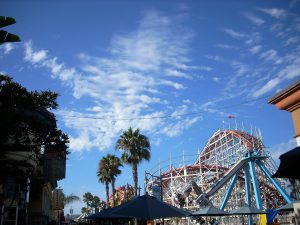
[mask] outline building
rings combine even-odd
[[[269,99],[268,103],[275,105],[278,109],[287,111],[291,113],[293,121],[295,132],[295,137],[297,141],[297,145],[300,146],[300,80],[299,80],[294,83],[281,91]]]
[[[39,225],[46,225],[51,220],[55,218],[53,207],[53,201],[52,192],[57,186],[57,181],[65,177],[66,162],[66,158],[65,154],[59,153],[45,153],[39,156],[37,154],[30,152],[18,152],[8,151],[1,155],[0,160],[0,205],[1,209],[0,224],[3,225],[16,225],[20,224]]]

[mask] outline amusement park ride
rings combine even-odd
[[[285,190],[285,183],[281,180],[274,179],[270,176],[275,173],[276,167],[274,162],[270,155],[266,150],[262,142],[262,136],[260,131],[255,131],[256,135],[250,134],[244,131],[226,129],[216,131],[210,139],[202,151],[196,156],[194,156],[194,162],[186,163],[186,156],[179,166],[174,166],[174,162],[170,162],[169,166],[165,167],[161,166],[155,171],[151,171],[153,175],[150,180],[146,185],[147,191],[151,194],[155,195],[156,190],[162,190],[163,200],[173,205],[193,211],[211,204],[225,211],[230,211],[240,207],[245,203],[251,206],[262,210],[270,208],[276,208],[287,203],[291,203],[291,199]],[[162,188],[158,189],[157,186],[162,186]]]

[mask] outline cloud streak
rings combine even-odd
[[[287,11],[283,9],[275,8],[258,8],[258,10],[271,16],[272,17],[273,17],[277,19],[282,19],[287,16]]]
[[[253,14],[249,13],[244,13],[243,15],[253,23],[258,26],[259,26],[263,25],[265,21],[262,19]]]
[[[234,30],[229,28],[224,28],[223,31],[227,34],[236,39],[241,39],[245,38],[246,35],[245,34]]]

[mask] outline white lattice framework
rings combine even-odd
[[[172,158],[164,162],[160,163],[157,169],[150,171],[154,176],[147,186],[148,191],[151,192],[153,186],[160,186],[160,179],[155,178],[155,176],[162,178],[163,194],[164,201],[171,203],[173,205],[191,210],[195,210],[199,208],[198,204],[195,200],[198,196],[193,190],[188,197],[179,198],[184,189],[189,185],[191,181],[195,181],[202,190],[204,192],[210,188],[216,181],[222,178],[223,174],[231,168],[235,163],[246,155],[250,151],[256,152],[260,155],[269,156],[262,142],[261,131],[256,132],[255,136],[243,131],[235,130],[218,130],[212,136],[202,151],[195,155],[191,155],[187,156],[183,154],[182,159]],[[273,185],[269,182],[260,169],[256,166],[255,170],[259,183],[259,191],[264,208],[273,208],[284,204],[283,198],[277,191]],[[225,210],[230,210],[236,208],[245,201],[245,189],[244,174],[240,173],[236,184],[234,188]],[[229,182],[210,198],[214,206],[219,207],[225,194],[230,182]],[[263,161],[268,170],[272,173],[276,172],[276,167],[273,158],[269,157]],[[252,196],[253,205],[255,205],[255,200]],[[168,161],[169,165],[165,166]]]

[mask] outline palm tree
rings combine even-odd
[[[87,208],[91,207],[91,203],[93,199],[93,195],[89,192],[85,192],[87,193],[84,193],[83,198],[83,202],[85,202],[87,206]]]
[[[77,196],[73,194],[67,195],[62,191],[61,191],[59,195],[58,203],[58,207],[62,209],[65,207],[65,206],[77,201],[81,201],[80,197]],[[57,204],[55,204],[56,198],[55,200],[54,192],[52,195],[52,199],[51,199],[53,207],[54,206]]]
[[[105,157],[103,157],[99,162],[98,166],[97,175],[100,183],[101,183],[105,184],[106,194],[106,198],[107,206],[109,206],[109,183],[111,182],[107,168],[108,162],[107,158]]]
[[[120,159],[114,155],[109,154],[105,157],[104,157],[100,160],[98,169],[97,173],[100,182],[105,184],[106,189],[107,205],[109,202],[109,183],[111,183],[112,190],[113,204],[114,207],[115,203],[115,182],[116,178],[120,173],[121,175],[121,170],[118,168],[123,165],[122,164]]]
[[[147,137],[141,134],[139,129],[134,130],[130,127],[128,130],[123,132],[123,133],[118,140],[116,145],[115,148],[122,151],[122,160],[125,164],[129,164],[132,166],[132,170],[134,182],[135,195],[137,195],[138,185],[138,172],[137,170],[138,164],[145,160],[149,161],[150,159],[150,143]]]
[[[4,30],[0,30],[0,45],[7,42],[19,42],[20,40],[19,36],[9,33],[8,32]],[[11,17],[8,17],[0,16],[0,28],[8,26],[16,23],[15,19]]]
[[[63,199],[64,205],[65,206],[72,203],[77,201],[81,201],[80,197],[73,194],[69,194],[71,195],[64,195]]]
[[[115,206],[115,181],[117,176],[121,174],[121,170],[118,168],[122,166],[121,160],[116,156],[114,155],[108,154],[106,158],[107,158],[109,163],[108,167],[109,175],[111,182],[112,193],[113,201],[113,206]]]

